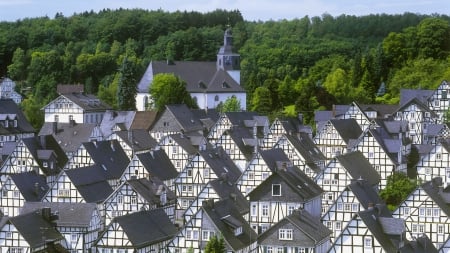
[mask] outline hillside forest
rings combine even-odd
[[[333,104],[348,104],[354,101],[365,104],[374,103],[398,104],[400,89],[434,89],[444,80],[450,80],[450,17],[445,15],[424,15],[409,13],[398,15],[376,14],[364,16],[339,15],[307,16],[292,20],[247,22],[238,10],[217,10],[208,13],[151,11],[136,9],[126,9],[112,10],[106,9],[99,12],[85,12],[66,17],[59,12],[53,17],[27,18],[11,22],[0,22],[0,76],[7,76],[15,81],[17,90],[26,97],[21,106],[28,118],[37,129],[41,126],[43,119],[41,108],[56,97],[56,84],[84,84],[86,92],[94,94],[117,109],[128,109],[133,108],[121,94],[133,93],[134,88],[151,60],[176,60],[215,61],[217,52],[223,41],[224,30],[231,26],[234,38],[234,50],[241,55],[241,83],[247,91],[247,108],[270,116],[303,114],[307,123],[311,123],[315,110],[331,108]]]

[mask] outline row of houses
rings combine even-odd
[[[56,250],[63,252],[174,252],[203,251],[211,236],[223,236],[228,252],[449,252],[448,201],[449,156],[448,141],[448,127],[443,121],[443,108],[428,107],[426,102],[436,105],[434,94],[443,94],[449,86],[444,82],[433,92],[404,90],[410,98],[395,106],[351,104],[316,113],[316,133],[303,123],[301,115],[296,118],[279,118],[270,123],[267,117],[251,112],[229,112],[220,114],[212,109],[192,110],[183,105],[168,105],[163,112],[115,111],[92,96],[77,92],[64,93],[43,108],[46,122],[40,131],[33,130],[13,100],[0,99],[1,207],[0,246],[1,252],[34,252]],[[388,177],[394,172],[410,172],[407,159],[415,148],[420,158],[414,170],[423,183],[393,212],[388,210],[377,193],[386,186]]]

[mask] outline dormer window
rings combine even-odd
[[[222,88],[230,88],[229,84],[228,83],[224,81],[222,84]]]
[[[237,227],[234,231],[234,235],[237,236],[242,234],[243,233],[243,229],[241,225],[240,227]]]
[[[281,196],[281,185],[279,184],[272,184],[272,196]]]

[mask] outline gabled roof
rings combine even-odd
[[[298,167],[294,166],[295,167],[289,167],[282,169],[278,169],[270,176],[256,187],[256,188],[248,194],[250,201],[267,200],[267,198],[271,198],[274,200],[282,202],[307,202],[320,196],[324,191],[314,181],[301,171]],[[271,194],[273,184],[278,184],[280,183],[284,183],[290,188],[285,190],[282,186],[281,192],[282,190],[281,196],[272,197]]]
[[[347,144],[352,140],[358,139],[361,135],[362,134],[362,130],[356,120],[352,118],[353,119],[331,119],[330,122],[334,127],[341,137]]]
[[[110,185],[107,181],[107,175],[102,166],[96,164],[96,165],[74,169],[66,170],[62,173],[66,173],[69,178],[85,201],[88,203],[97,203],[101,202],[107,198],[113,191],[112,187]]]
[[[157,142],[149,133],[147,130],[141,129],[137,129],[133,130],[123,131],[118,131],[114,133],[119,137],[131,148],[136,152],[148,150],[150,150],[156,147],[158,143]]]
[[[430,97],[434,92],[434,90],[411,89],[401,89],[400,92],[400,104],[399,102],[400,107],[402,107],[413,99],[417,99],[419,101],[423,104],[427,104],[427,102]]]
[[[428,107],[427,103],[422,102],[420,99],[416,98],[412,98],[412,99],[404,104],[398,108],[396,112],[400,112],[402,111],[409,106],[413,104],[414,104],[422,110],[422,111],[429,112],[432,117],[434,118],[438,118],[438,115]]]
[[[257,235],[247,222],[243,218],[239,211],[236,207],[232,199],[226,199],[217,202],[209,201],[204,202],[202,209],[209,218],[213,224],[222,235],[226,244],[235,252],[248,246],[257,240]],[[236,236],[233,230],[239,227],[242,227],[242,233]]]
[[[342,155],[336,156],[337,161],[338,161],[349,174],[353,179],[357,179],[361,178],[367,180],[370,185],[377,185],[380,181],[380,176],[378,173],[370,163],[364,156],[360,151],[353,151],[355,152],[350,152]]]
[[[37,162],[40,166],[41,170],[47,175],[53,175],[58,174],[65,165],[68,159],[65,153],[52,135],[44,135],[36,137],[23,138],[22,141]],[[53,169],[49,168],[43,167],[43,163],[42,159],[46,160],[45,157],[39,157],[39,154],[43,151],[51,152],[56,158],[56,165]]]
[[[442,179],[440,178],[435,178],[432,180],[424,183],[420,186],[427,194],[440,208],[447,216],[450,216],[450,188],[447,188],[443,189],[442,183]]]
[[[84,91],[84,85],[82,84],[58,84],[57,87],[57,93],[59,94],[76,93],[83,93]]]
[[[287,165],[291,163],[291,162],[283,150],[279,148],[274,149],[264,150],[259,150],[260,157],[262,158],[271,171],[275,171],[278,169],[276,168],[280,166],[280,163],[286,163]]]
[[[153,210],[137,212],[122,216],[115,217],[111,223],[118,223],[132,244],[134,248],[140,248],[171,239],[176,234],[177,230],[173,223],[172,223],[163,209],[159,208]],[[103,235],[107,235],[108,229],[106,229]],[[101,239],[102,235],[98,238]]]
[[[198,151],[198,149],[193,145],[190,137],[179,133],[180,134],[175,134],[169,135],[165,138],[170,138],[175,142],[185,151],[190,155],[195,155]]]
[[[326,158],[309,136],[305,133],[301,133],[295,136],[287,134],[285,136],[287,139],[301,155],[308,166],[309,167],[316,172],[320,172],[321,168],[317,166],[316,162],[322,161],[326,161]]]
[[[19,190],[26,201],[41,201],[44,196],[49,189],[46,180],[45,176],[39,175],[34,171],[26,172],[15,174],[11,174],[10,177]]]
[[[248,161],[249,160],[254,157],[253,156],[254,149],[258,142],[258,140],[255,140],[253,133],[249,128],[241,126],[237,126],[229,129],[224,132],[223,135],[228,135],[245,157]]]
[[[82,143],[87,152],[91,157],[95,164],[104,168],[106,168],[106,173],[107,179],[119,179],[122,175],[128,165],[130,161],[127,155],[120,144],[117,140],[107,140],[103,141],[89,142]]]
[[[162,194],[162,190],[166,192],[167,200],[169,202],[174,201],[176,198],[175,194],[169,189],[167,187],[161,180],[155,177],[150,178],[152,179],[143,178],[137,179],[131,179],[126,182],[141,196],[151,205],[154,204],[159,206],[162,204],[160,200],[160,195]]]
[[[105,111],[104,115],[100,124],[100,129],[104,137],[106,138],[112,134],[113,130],[116,125],[121,124],[126,128],[121,130],[129,130],[132,123],[136,113],[135,111]]]
[[[157,111],[136,111],[135,114],[133,121],[131,124],[130,128],[133,129],[143,129],[148,131],[152,128],[151,127],[156,120],[158,113]]]
[[[74,123],[49,122],[45,122],[40,131],[38,135],[53,135],[55,139],[60,146],[64,151],[69,153],[74,152],[80,147],[82,143],[88,141],[96,126],[95,124],[90,124],[86,123],[80,124]]]
[[[24,114],[17,104],[11,99],[7,99],[1,98],[0,101],[0,115],[9,114],[14,114],[16,115],[17,123],[17,127],[11,127],[5,128],[7,127],[0,126],[0,132],[4,132],[5,131],[8,133],[16,134],[21,133],[32,133],[36,132],[36,131],[27,120]]]
[[[227,180],[223,178],[219,178],[217,179],[211,180],[208,184],[212,185],[211,186],[215,191],[221,200],[226,199],[230,199],[234,200],[236,206],[242,215],[249,212],[249,203],[245,197],[235,184],[233,184]]]
[[[56,221],[57,227],[89,227],[91,222],[93,218],[94,213],[98,206],[94,203],[80,203],[58,202],[25,202],[20,214],[32,213],[31,212],[41,213],[43,208],[49,208],[53,212],[58,213],[58,218]]]
[[[364,110],[364,112],[372,111],[376,111],[377,113],[377,118],[385,118],[390,116],[397,110],[398,106],[399,105],[380,104],[360,104],[360,108]]]
[[[195,116],[187,106],[188,105],[182,104],[170,104],[172,105],[167,105],[165,106],[165,110],[171,113],[181,129],[186,133],[202,130],[203,130],[203,126],[201,121],[195,117]]]
[[[231,159],[225,152],[221,146],[214,148],[208,148],[204,150],[199,150],[199,155],[201,155],[205,161],[218,177],[226,177],[228,181],[234,183],[238,180],[241,175],[241,171]]]
[[[61,233],[56,230],[51,222],[45,219],[42,215],[35,212],[25,214],[9,218],[9,222],[13,224],[14,226],[27,242],[31,248],[36,248],[44,246],[49,242],[57,242],[64,239]]]
[[[98,98],[94,95],[90,94],[76,93],[65,93],[67,94],[60,95],[60,97],[64,97],[69,100],[81,107],[81,108],[87,112],[99,112],[108,110],[112,110],[111,106],[108,105],[104,103]],[[60,98],[58,96],[58,98],[52,101],[44,107],[44,108],[55,101],[56,100]]]
[[[289,224],[294,226],[294,227],[302,232],[305,236],[315,244],[310,244],[310,242],[305,240],[298,240],[299,247],[311,248],[315,248],[319,242],[324,241],[332,232],[323,224],[322,224],[318,218],[314,217],[305,210],[299,209],[293,211],[293,213],[287,216],[280,221],[276,224],[267,230],[258,237],[258,243],[263,244],[266,239],[273,234],[278,234],[278,230],[284,226]]]
[[[221,146],[214,148],[209,148],[204,150],[198,151],[205,161],[218,177],[226,177],[230,182],[235,183],[241,175],[241,171],[225,152]]]
[[[149,173],[151,175],[160,179],[164,181],[176,178],[178,175],[177,171],[164,150],[155,150],[147,152],[136,154],[136,156],[141,162],[144,167]]]
[[[240,112],[224,112],[223,115],[224,116],[230,121],[233,126],[236,125],[244,125],[244,121],[247,120],[253,120],[255,116],[258,116],[258,113],[249,111],[242,111]]]
[[[346,188],[352,192],[358,200],[362,206],[366,209],[368,209],[370,205],[377,204],[379,204],[383,202],[378,193],[374,190],[372,185],[370,185],[368,181],[363,179],[352,179],[351,182]]]

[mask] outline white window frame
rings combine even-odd
[[[373,240],[372,236],[365,236],[364,239],[364,248],[372,248],[373,246]]]
[[[281,193],[281,184],[272,184],[272,196],[279,196],[283,195]],[[274,191],[277,190],[278,190],[278,192]]]
[[[280,240],[293,240],[293,230],[291,229],[279,229],[278,234],[279,241]]]

